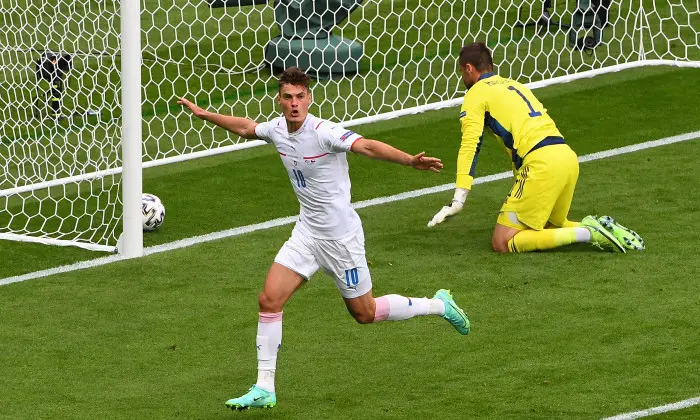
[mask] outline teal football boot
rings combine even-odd
[[[450,322],[459,333],[466,336],[470,331],[470,322],[466,314],[455,302],[449,290],[441,289],[435,293],[433,298],[443,300],[445,307],[445,311],[443,318]]]
[[[255,385],[253,385],[246,394],[240,397],[231,399],[226,401],[225,405],[233,410],[246,410],[252,407],[255,408],[273,408],[276,404],[276,394],[265,390]]]

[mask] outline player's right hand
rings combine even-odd
[[[420,170],[427,170],[439,173],[443,166],[442,161],[438,158],[425,156],[425,151],[411,157],[410,165],[414,168]]]
[[[179,97],[177,103],[179,105],[183,105],[187,107],[196,117],[200,118],[204,118],[207,112],[207,111],[203,109],[187,99],[183,97]]]
[[[446,220],[447,218],[455,215],[461,211],[463,207],[463,204],[453,200],[449,206],[445,206],[428,222],[427,226],[432,227]]]

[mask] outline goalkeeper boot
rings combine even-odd
[[[455,302],[449,290],[441,289],[435,293],[433,298],[443,300],[445,307],[445,311],[443,317],[444,318],[451,323],[458,332],[463,335],[467,335],[470,331],[470,322],[466,314]]]
[[[626,253],[626,249],[616,238],[612,233],[608,232],[602,224],[594,216],[588,215],[581,222],[581,226],[587,228],[591,235],[591,244],[601,249],[614,251],[612,252]]]
[[[231,399],[226,401],[225,405],[233,410],[246,410],[252,407],[255,408],[273,408],[276,404],[276,394],[265,390],[255,385],[253,385],[246,394],[240,397]]]
[[[644,241],[636,232],[623,226],[618,223],[610,216],[601,216],[598,220],[601,225],[609,232],[624,246],[628,249],[631,250],[641,251],[645,249]]]

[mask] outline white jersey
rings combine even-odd
[[[351,205],[351,186],[346,152],[350,151],[352,144],[362,136],[344,128],[335,123],[318,118],[308,114],[302,126],[294,133],[288,133],[285,117],[280,117],[257,125],[255,129],[257,137],[275,146],[288,173],[292,185],[300,204],[300,217],[297,225],[305,233],[318,239],[341,239],[358,230],[361,226],[360,218]]]

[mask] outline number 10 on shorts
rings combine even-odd
[[[353,268],[351,269],[345,270],[345,276],[347,288],[348,287],[356,286],[359,283],[358,270],[357,268]]]

